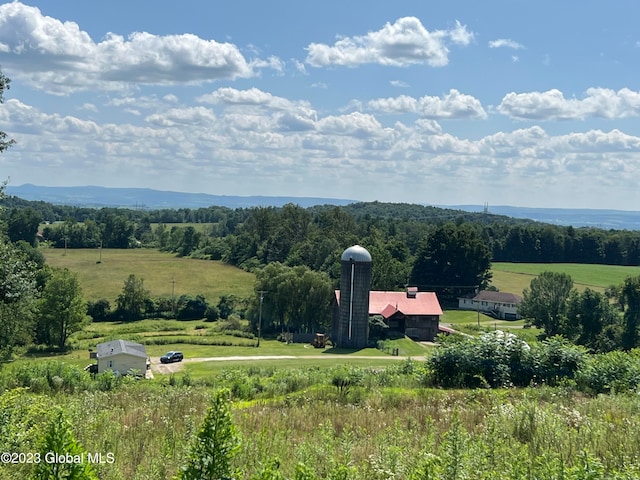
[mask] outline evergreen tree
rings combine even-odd
[[[192,445],[187,464],[180,473],[179,478],[183,480],[217,480],[230,479],[235,473],[231,464],[233,457],[239,452],[240,444],[237,428],[232,421],[228,390],[219,390],[215,394],[206,415],[201,428]]]
[[[37,465],[32,480],[97,480],[98,478],[91,464],[87,462],[86,452],[76,440],[69,423],[61,408],[48,426],[43,437],[39,455],[41,460]],[[60,457],[65,461],[52,461],[52,454]]]

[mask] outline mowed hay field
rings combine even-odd
[[[524,289],[529,287],[531,280],[543,272],[548,271],[565,273],[571,276],[575,286],[579,291],[588,288],[603,292],[607,286],[622,284],[626,278],[640,275],[640,267],[636,266],[603,265],[587,264],[553,263],[507,263],[497,262],[492,264],[493,279],[491,283],[501,291],[513,293],[521,295]]]
[[[106,299],[113,303],[122,290],[126,279],[131,273],[144,280],[144,286],[153,297],[170,297],[173,293],[177,298],[181,295],[203,295],[209,303],[216,303],[220,295],[233,294],[244,298],[252,293],[254,285],[254,275],[219,261],[200,260],[177,257],[173,254],[149,249],[103,249],[101,255],[98,249],[66,249],[42,249],[48,265],[65,268],[78,274],[85,299],[91,301]]]

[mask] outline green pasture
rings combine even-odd
[[[113,303],[122,290],[125,281],[131,273],[144,280],[144,286],[153,297],[167,297],[184,295],[203,295],[209,303],[217,303],[218,298],[224,294],[234,294],[240,297],[247,297],[253,292],[254,275],[218,261],[192,259],[177,257],[170,253],[149,249],[101,249],[60,249],[42,249],[48,265],[65,268],[77,273],[87,302],[105,298]]]
[[[603,291],[607,286],[622,284],[627,277],[640,275],[640,267],[636,266],[603,265],[589,264],[551,263],[517,263],[495,262],[492,266],[493,279],[491,283],[501,291],[522,294],[524,288],[528,288],[532,279],[544,271],[548,271],[566,273],[572,277],[575,287],[581,290],[587,287],[597,291]]]

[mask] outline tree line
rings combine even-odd
[[[587,288],[582,291],[575,289],[570,274],[546,271],[542,273],[531,281],[530,287],[524,290],[522,303],[518,307],[519,312],[529,325],[543,329],[543,335],[548,338],[560,335],[578,345],[582,345],[592,352],[606,352],[619,349],[630,350],[640,346],[640,277],[628,277],[623,284],[608,287],[603,293]]]
[[[409,256],[415,256],[422,240],[437,227],[447,223],[456,225],[471,224],[489,248],[492,261],[509,262],[552,262],[633,265],[640,265],[640,231],[608,230],[586,227],[578,228],[553,225],[496,215],[406,204],[367,202],[338,207],[328,205],[304,208],[291,204],[280,207],[229,208],[216,206],[194,209],[164,209],[148,211],[117,208],[95,208],[53,205],[43,202],[31,202],[8,196],[2,203],[6,209],[8,236],[13,241],[24,240],[32,244],[36,242],[39,224],[50,222],[41,233],[54,247],[85,248],[128,248],[141,245],[155,247],[182,255],[221,260],[247,269],[277,261],[291,265],[306,265],[315,270],[330,272],[330,255],[352,243],[359,243],[375,249],[380,245],[376,236],[386,239],[382,246],[392,257],[404,263]],[[206,224],[206,228],[194,228],[194,224]],[[365,238],[373,240],[370,245],[365,243]]]

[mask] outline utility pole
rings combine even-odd
[[[175,290],[175,283],[176,283],[175,279],[171,279],[173,280],[169,283],[172,283],[172,290],[171,301],[173,313],[175,316],[175,306],[176,308],[175,302],[175,298],[174,294]]]
[[[259,319],[258,326],[258,334],[257,347],[260,347],[261,332],[262,314],[262,310],[264,295],[269,292],[262,290],[256,292],[260,294]]]

